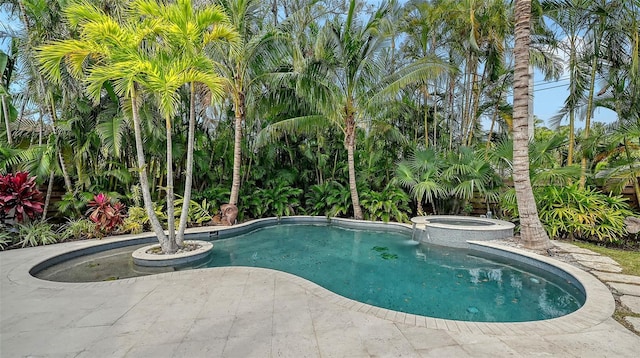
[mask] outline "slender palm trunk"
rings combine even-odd
[[[9,146],[13,146],[13,143],[10,125],[10,120],[8,106],[6,98],[7,97],[3,95],[1,99],[2,101],[3,113],[6,130],[7,142]]]
[[[572,103],[569,112],[569,142],[567,158],[567,166],[571,166],[573,163],[574,150],[575,142],[575,107]],[[576,80],[573,69],[577,66],[574,41],[572,37],[571,43],[570,56],[570,86],[575,86],[575,82]],[[570,95],[576,91],[572,90],[570,91]]]
[[[585,121],[585,128],[583,134],[583,145],[587,145],[587,141],[590,135],[590,126],[593,109],[593,103],[594,99],[596,71],[598,63],[599,33],[595,35],[594,51],[592,63],[591,74],[588,97],[587,109]],[[584,190],[586,183],[587,161],[587,151],[583,149],[583,154],[581,160],[581,172],[579,186]]]
[[[169,239],[170,242],[176,242],[175,234],[176,236],[175,229],[174,186],[172,151],[172,128],[170,116],[168,114],[165,118],[166,134],[166,169],[166,191],[168,231]]]
[[[354,156],[356,139],[355,138],[355,120],[353,114],[348,114],[346,121],[346,135],[345,142],[347,149],[348,159],[349,185],[351,196],[354,213],[354,218],[357,220],[363,220],[363,213],[359,201],[359,197],[356,184],[355,161]]]
[[[435,93],[433,104],[434,111],[433,116],[433,147],[435,148],[437,145],[437,128],[438,124],[437,120],[438,116],[438,105],[437,101],[438,97],[437,90],[437,86],[435,82],[434,83],[434,95]]]
[[[488,160],[488,154],[491,147],[491,142],[495,124],[497,119],[498,111],[498,103],[500,102],[496,102],[496,105],[494,109],[494,114],[493,112],[490,128],[488,133],[487,140],[485,148],[485,160]]]
[[[53,189],[53,185],[55,176],[53,170],[51,170],[50,173],[45,200],[41,221],[44,222],[46,221],[48,210]]]
[[[428,128],[428,100],[429,96],[428,87],[425,83],[422,88],[423,92],[423,97],[424,125],[425,144],[425,148],[429,148],[429,139],[428,137],[429,133]]]
[[[516,20],[515,31],[515,70],[513,118],[514,125],[513,174],[521,226],[521,236],[527,248],[538,250],[545,250],[550,247],[551,243],[539,219],[536,205],[531,186],[529,171],[528,140],[528,103],[529,59],[531,0],[516,0],[515,15]]]
[[[232,179],[232,185],[229,203],[237,206],[240,187],[241,153],[242,127],[245,117],[245,95],[241,87],[236,91],[235,102],[235,125],[234,148],[233,174]],[[236,77],[237,82],[241,80]]]
[[[191,194],[193,171],[193,157],[195,137],[195,96],[195,84],[190,82],[190,106],[189,117],[188,132],[187,151],[184,195],[183,196],[183,203],[178,231],[176,238],[176,242],[178,246],[182,246],[184,242],[184,232],[186,228],[189,207],[191,198]]]
[[[134,126],[134,133],[139,174],[141,190],[146,211],[153,230],[156,235],[164,253],[174,253],[177,249],[175,242],[169,240],[165,234],[161,224],[155,214],[148,181],[146,162],[144,154],[141,125],[138,111],[137,94],[135,90],[132,90],[131,96],[132,114],[132,118]]]

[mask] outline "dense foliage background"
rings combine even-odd
[[[513,11],[511,0],[429,0],[369,4],[363,1],[221,0],[192,2],[194,9],[216,4],[229,16],[229,23],[237,32],[236,42],[208,44],[200,49],[223,84],[221,96],[212,98],[210,86],[194,84],[195,125],[192,185],[188,221],[193,226],[211,221],[222,203],[237,203],[240,219],[302,214],[403,221],[419,213],[491,215],[518,221],[511,180],[512,159]],[[533,66],[550,80],[569,75],[570,82],[564,106],[552,124],[536,121],[530,148],[531,178],[544,227],[553,238],[573,237],[608,242],[638,239],[624,230],[623,217],[638,214],[640,163],[640,80],[639,39],[640,1],[634,0],[533,1],[531,59]],[[149,222],[142,205],[131,108],[113,80],[106,80],[91,92],[88,73],[101,62],[99,58],[84,58],[75,74],[68,59],[60,62],[58,79],[43,62],[43,48],[62,40],[88,40],[67,10],[72,1],[24,0],[2,2],[2,9],[21,25],[4,29],[6,50],[0,53],[1,86],[0,173],[8,175],[24,170],[36,178],[44,198],[42,220],[54,216],[68,223],[60,238],[149,230]],[[190,108],[190,85],[178,85],[168,113],[154,86],[136,86],[149,187],[160,219],[166,223],[167,187],[180,194],[185,186]],[[122,25],[132,21],[130,6],[144,2],[97,0],[84,2]],[[617,112],[617,122],[606,125],[593,121],[593,112],[600,106]],[[183,51],[163,51],[163,64],[175,64],[186,56]],[[143,45],[158,52],[163,44],[158,38]],[[8,224],[16,211],[0,211],[0,218]],[[0,246],[17,244],[0,232]],[[172,166],[167,166],[167,148],[171,148]],[[167,169],[175,182],[167,186]],[[182,203],[178,195],[176,216]],[[625,191],[627,200],[616,197]],[[50,231],[56,228],[43,221]]]

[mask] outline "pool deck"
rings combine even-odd
[[[27,272],[43,259],[96,244],[93,240],[0,252],[0,357],[343,357],[520,357],[539,356],[562,357],[636,357],[640,348],[640,337],[611,318],[613,297],[607,288],[591,274],[578,269],[588,292],[595,292],[589,307],[557,319],[539,322],[498,324],[449,321],[395,312],[359,303],[334,294],[308,281],[292,275],[267,269],[232,267],[184,271],[100,283],[60,283],[38,280]],[[635,285],[631,292],[640,289],[640,282]]]

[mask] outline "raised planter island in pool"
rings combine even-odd
[[[420,241],[433,244],[452,247],[467,248],[469,247],[468,241],[488,241],[513,237],[515,224],[506,221],[494,219],[464,216],[444,215],[433,215],[431,216],[418,216],[411,219],[415,231],[414,238]]]

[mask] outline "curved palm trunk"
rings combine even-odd
[[[161,224],[155,214],[153,206],[153,202],[151,197],[147,173],[146,163],[144,155],[141,127],[135,90],[132,90],[131,96],[132,114],[132,118],[134,126],[134,132],[140,182],[144,205],[153,230],[156,235],[164,253],[174,253],[177,249],[174,241],[170,241],[165,234]]]
[[[359,220],[363,220],[363,213],[360,205],[356,182],[355,163],[354,155],[355,149],[355,122],[352,114],[347,117],[345,142],[347,149],[348,159],[349,185],[351,196],[354,213],[354,219]]]
[[[5,120],[6,134],[7,138],[7,142],[9,146],[12,146],[13,144],[10,126],[10,122],[8,106],[6,98],[6,96],[2,96],[2,100],[3,114]]]
[[[515,15],[516,20],[515,31],[515,72],[513,118],[514,125],[513,134],[514,139],[513,156],[513,175],[521,226],[521,236],[524,241],[525,247],[535,250],[546,250],[552,245],[539,219],[536,205],[531,186],[529,171],[528,140],[528,104],[529,56],[531,0],[516,0]]]
[[[190,83],[190,106],[188,130],[187,152],[187,156],[185,185],[183,199],[183,203],[178,231],[176,238],[176,242],[178,246],[182,246],[184,243],[184,234],[186,227],[190,203],[193,171],[193,158],[195,135],[195,87],[194,83]]]
[[[242,124],[245,118],[245,95],[241,88],[236,92],[235,105],[235,125],[234,148],[234,161],[233,168],[232,185],[229,203],[237,206],[240,186],[241,155]]]

